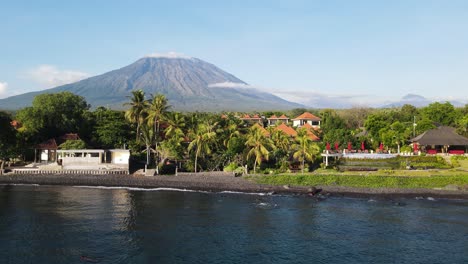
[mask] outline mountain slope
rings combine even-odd
[[[245,82],[211,64],[195,58],[179,58],[145,57],[128,66],[77,82],[42,91],[23,94],[0,100],[0,108],[7,109],[16,109],[30,105],[34,96],[43,93],[51,93],[63,91],[69,91],[82,96],[94,107],[101,106],[108,106],[114,108],[123,108],[122,104],[129,101],[128,97],[133,89],[142,89],[147,95],[159,93],[166,95],[173,109],[191,111],[214,111],[227,110],[236,111],[286,109],[302,106],[298,104],[289,102],[271,94],[250,88]]]

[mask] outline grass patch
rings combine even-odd
[[[455,185],[461,187],[468,186],[468,173],[452,171],[450,176],[446,175],[412,176],[374,175],[370,173],[363,175],[341,174],[289,174],[277,175],[257,176],[253,178],[257,183],[275,185],[285,185],[285,184],[301,186],[315,186],[319,185],[326,186],[340,186],[355,187],[378,188],[442,188],[448,185]]]

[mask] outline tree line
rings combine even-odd
[[[122,111],[99,107],[92,110],[83,97],[67,92],[37,95],[34,99],[31,107],[24,108],[14,113],[0,112],[0,161],[4,161],[11,158],[27,158],[32,147],[48,139],[58,137],[66,133],[78,133],[84,144],[79,147],[96,148],[129,148],[136,160],[149,166],[164,169],[167,164],[183,164],[183,169],[189,171],[201,171],[248,168],[256,171],[271,172],[286,172],[294,165],[298,165],[302,171],[318,166],[320,162],[319,154],[325,147],[327,143],[336,144],[343,150],[350,143],[354,149],[358,149],[364,143],[367,149],[377,149],[382,142],[387,149],[395,150],[409,148],[408,139],[438,125],[454,126],[461,135],[468,136],[468,105],[458,109],[450,103],[433,103],[425,107],[417,108],[411,105],[384,109],[357,107],[349,109],[309,109],[299,108],[284,112],[276,111],[259,112],[259,115],[267,118],[274,114],[278,116],[284,114],[291,118],[308,111],[322,118],[321,129],[317,133],[321,142],[312,142],[305,129],[297,129],[298,135],[293,139],[273,127],[266,127],[268,134],[258,126],[253,126],[239,119],[240,113],[224,113],[182,112],[172,111],[170,104],[165,96],[160,94],[147,96],[142,90],[136,90],[131,92],[125,105],[126,111]],[[20,124],[14,129],[11,123],[14,119]]]

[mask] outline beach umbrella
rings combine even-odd
[[[413,146],[414,152],[418,152],[419,148],[418,150],[418,144],[417,143],[413,143]]]
[[[335,150],[338,151],[339,149],[339,143],[337,142],[336,141],[334,147],[335,145]]]
[[[382,151],[384,147],[382,142],[381,142],[379,147],[380,151]]]
[[[361,150],[365,150],[365,147],[364,142],[361,142]]]
[[[329,150],[330,150],[330,144],[328,141],[326,144],[326,149]]]
[[[351,141],[350,143],[349,141],[347,147],[348,151],[351,151],[352,149]]]

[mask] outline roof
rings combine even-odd
[[[307,129],[307,133],[312,140],[314,141],[318,141],[321,139],[313,132],[311,131],[317,131],[319,130],[313,127],[313,126],[308,123],[305,123],[302,127],[302,128],[306,128]]]
[[[262,126],[257,123],[256,123],[252,126],[255,127],[255,126],[259,128],[265,136],[269,137],[270,135],[270,133]]]
[[[415,142],[421,145],[433,145],[464,146],[468,145],[468,138],[464,137],[460,135],[455,132],[455,128],[446,126],[441,126],[434,129],[429,130],[425,132],[410,140],[411,142]]]
[[[277,120],[290,119],[288,117],[283,114],[284,115],[282,115],[279,117],[278,117],[275,115],[273,115],[269,118],[266,119],[279,119]]]
[[[58,145],[60,145],[66,141],[69,140],[79,140],[80,138],[77,133],[68,133],[63,135],[58,138],[57,137],[57,141]]]
[[[17,129],[21,127],[21,123],[20,122],[16,120],[12,120],[10,123],[13,128]]]
[[[318,117],[308,112],[306,112],[302,114],[294,119],[292,120],[306,120],[317,121],[321,121],[321,118]]]
[[[37,149],[44,149],[42,150],[49,149],[57,149],[58,147],[58,146],[55,139],[50,139],[48,140],[43,142],[37,145],[36,146]]]
[[[256,114],[252,116],[251,116],[247,114],[244,115],[244,116],[239,119],[247,119],[251,120],[256,119],[254,120],[261,119],[258,114]]]
[[[276,129],[282,131],[288,135],[289,136],[295,137],[297,134],[297,132],[292,128],[283,123],[280,124],[280,125],[275,128]]]

